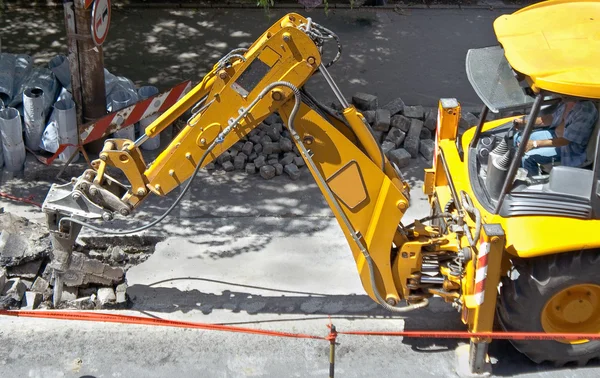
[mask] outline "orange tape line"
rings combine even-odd
[[[48,311],[0,310],[0,315],[20,317],[42,318],[64,320],[71,320],[133,324],[143,325],[162,326],[211,330],[252,334],[270,336],[294,338],[314,339],[327,340],[327,337],[313,335],[264,330],[250,328],[202,323],[160,319],[126,315],[100,313],[69,311]]]
[[[471,339],[469,338],[524,340],[577,340],[581,339],[594,340],[600,340],[600,334],[588,333],[569,333],[519,332],[475,332],[471,333],[466,331],[402,331],[392,332],[370,331],[340,331],[332,332],[327,336],[323,336],[275,331],[215,324],[162,319],[125,315],[90,312],[64,311],[52,311],[0,310],[0,315],[19,317],[44,318],[49,319],[86,321],[173,327],[210,330],[280,337],[326,340],[330,341],[340,335],[363,336],[386,336],[416,338]]]

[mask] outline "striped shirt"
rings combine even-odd
[[[561,165],[568,166],[580,166],[585,162],[587,157],[586,150],[589,142],[596,143],[589,140],[593,132],[598,116],[598,111],[595,105],[592,101],[579,101],[573,107],[565,119],[565,126],[563,138],[571,142],[567,145],[561,147]],[[553,115],[553,121],[550,128],[553,129],[559,126],[562,119],[566,104],[562,102],[555,111]]]

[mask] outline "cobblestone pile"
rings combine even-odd
[[[435,146],[434,142],[437,124],[437,109],[425,109],[421,106],[407,106],[400,97],[381,105],[377,96],[366,93],[355,93],[351,101],[364,116],[371,128],[374,136],[387,158],[401,168],[407,167],[421,155],[431,162]],[[280,175],[286,175],[294,181],[299,178],[305,163],[279,115],[273,114],[241,140],[217,158],[215,162],[208,165],[207,170],[243,171],[249,174],[258,174],[265,179],[271,179]],[[477,124],[478,118],[471,113],[464,113],[461,118],[459,126],[461,131]],[[342,110],[335,104],[331,104],[337,111]]]

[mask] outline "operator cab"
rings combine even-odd
[[[524,215],[553,215],[587,219],[600,217],[600,192],[598,154],[600,123],[600,116],[596,121],[587,144],[586,161],[578,167],[564,166],[557,162],[538,166],[538,173],[529,178],[521,163],[524,152],[515,141],[517,134],[524,138],[521,143],[527,143],[524,128],[517,130],[514,120],[525,115],[526,120],[552,114],[563,98],[563,94],[547,90],[533,91],[531,78],[516,71],[508,63],[505,50],[501,45],[484,48],[468,50],[466,68],[469,81],[487,109],[505,118],[500,124],[496,122],[491,126],[481,123],[474,132],[470,145],[468,157],[469,173],[474,192],[483,206],[505,217]],[[592,100],[600,114],[600,102],[597,98],[577,97],[578,100]]]

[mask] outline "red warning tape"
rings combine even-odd
[[[335,341],[337,335],[366,336],[384,336],[416,338],[470,339],[470,338],[524,340],[600,340],[600,334],[594,333],[555,333],[533,332],[476,332],[472,333],[464,331],[403,331],[391,332],[369,331],[340,331],[332,330],[331,324],[329,336],[323,336],[275,331],[233,326],[152,318],[127,315],[112,314],[92,312],[62,311],[50,311],[0,310],[0,315],[20,317],[42,318],[64,320],[73,320],[159,326],[200,329],[241,333],[269,336],[293,338],[312,339]]]
[[[171,320],[126,315],[110,314],[93,312],[61,311],[50,311],[0,310],[0,315],[20,317],[45,318],[64,320],[72,320],[115,323],[146,325],[201,329],[242,333],[281,337],[312,339],[328,340],[328,337],[304,334],[265,330],[232,326]]]
[[[38,207],[41,208],[42,206],[41,204],[35,201],[33,201],[34,196],[32,195],[25,198],[21,197],[17,197],[10,194],[4,192],[0,192],[0,197],[8,199],[15,201],[21,202],[33,205]]]

